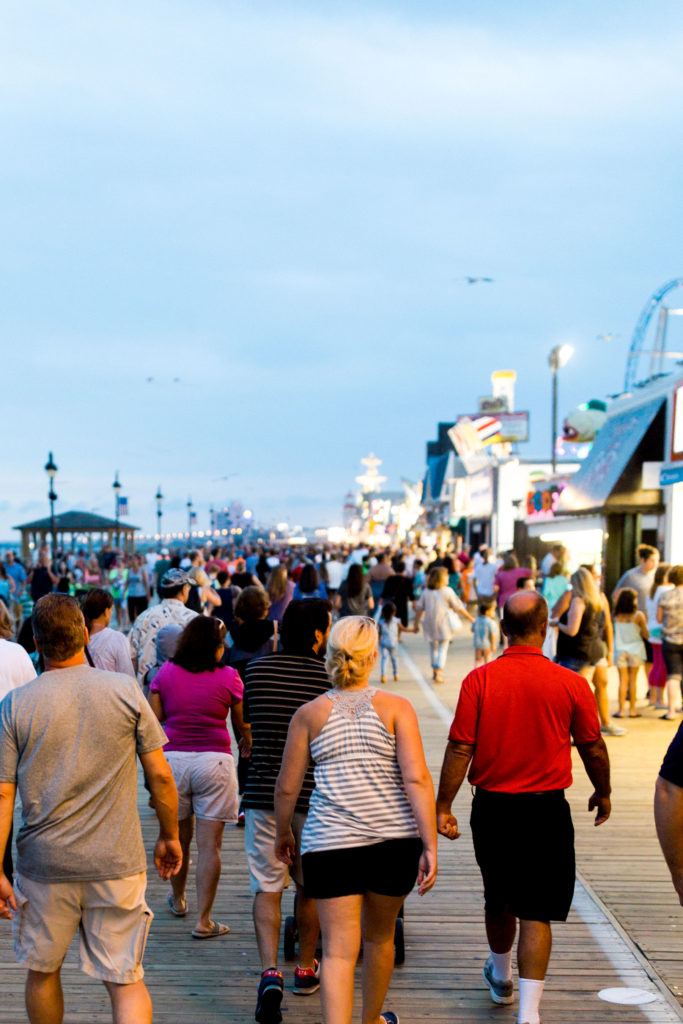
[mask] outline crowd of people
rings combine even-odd
[[[31,567],[10,552],[0,566],[0,917],[14,917],[16,957],[28,968],[27,1007],[31,1022],[61,1021],[61,961],[77,927],[81,932],[81,968],[106,984],[117,1024],[151,1021],[151,1004],[142,979],[142,958],[148,922],[134,760],[139,758],[160,827],[154,864],[170,885],[166,911],[179,919],[193,913],[192,939],[219,939],[231,929],[211,915],[221,876],[221,844],[226,823],[242,824],[261,971],[254,1015],[259,1024],[280,1024],[285,979],[278,965],[282,892],[294,881],[300,958],[293,977],[293,993],[306,996],[321,989],[324,1024],[350,1024],[354,967],[363,941],[363,1019],[372,1024],[398,1024],[397,1014],[383,1008],[391,977],[395,922],[408,892],[429,892],[437,876],[437,831],[452,840],[460,834],[450,807],[466,775],[476,790],[471,823],[485,890],[485,924],[491,952],[483,974],[494,1003],[512,1003],[511,950],[519,923],[519,1022],[536,1024],[550,949],[550,921],[566,919],[574,887],[573,833],[564,791],[571,783],[572,740],[596,789],[589,805],[601,825],[610,815],[609,759],[603,737],[626,732],[612,720],[638,716],[638,673],[645,670],[649,703],[670,719],[678,715],[683,664],[683,566],[660,565],[658,550],[641,544],[638,565],[623,575],[608,600],[594,565],[568,570],[565,550],[557,544],[540,562],[506,553],[396,549],[199,550],[126,555],[104,548],[97,557],[41,551]],[[474,668],[464,679],[446,749],[436,804],[414,709],[408,701],[386,690],[387,670],[398,680],[397,650],[405,633],[421,631],[427,642],[434,686],[443,684],[450,642],[465,629],[471,631]],[[676,798],[679,752],[674,743],[658,792],[659,803]],[[677,888],[677,847],[660,812],[658,830]],[[500,837],[507,828],[524,837],[512,870]],[[17,789],[22,803],[15,879],[12,859],[13,808]],[[618,708],[610,715],[607,669],[619,670]],[[194,900],[187,894],[192,841],[196,843]],[[370,684],[378,658],[380,686]],[[120,914],[112,934],[102,925]],[[322,931],[324,956],[315,952]]]

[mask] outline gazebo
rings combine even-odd
[[[135,550],[135,533],[139,527],[87,512],[69,511],[54,516],[54,529],[58,549],[66,550],[65,537],[70,537],[69,547],[73,551],[79,543],[87,546],[88,552],[93,553],[93,537],[99,534],[100,544],[109,544],[130,553]],[[50,517],[13,527],[21,532],[22,542],[22,558],[28,562],[31,558],[31,549],[46,543],[47,537],[51,534],[53,522]]]

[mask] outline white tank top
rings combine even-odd
[[[311,742],[311,754],[315,764],[315,785],[302,835],[302,853],[375,844],[389,839],[418,837],[419,833],[405,789],[396,756],[396,739],[381,722],[371,702],[377,688],[366,688],[359,690],[330,690],[326,695],[333,705],[330,715],[318,736]]]

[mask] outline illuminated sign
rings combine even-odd
[[[561,494],[566,485],[554,483],[535,490],[530,490],[527,495],[527,519],[533,521],[554,519]]]

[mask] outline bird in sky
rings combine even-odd
[[[595,340],[605,341],[609,341],[613,340],[619,336],[618,332],[609,332],[597,335]]]
[[[153,377],[149,376],[151,377],[146,377],[145,379],[147,383],[151,383],[154,381],[154,377]]]
[[[470,285],[473,285],[477,283],[494,283],[494,279],[487,277],[479,277],[467,276],[463,279]]]

